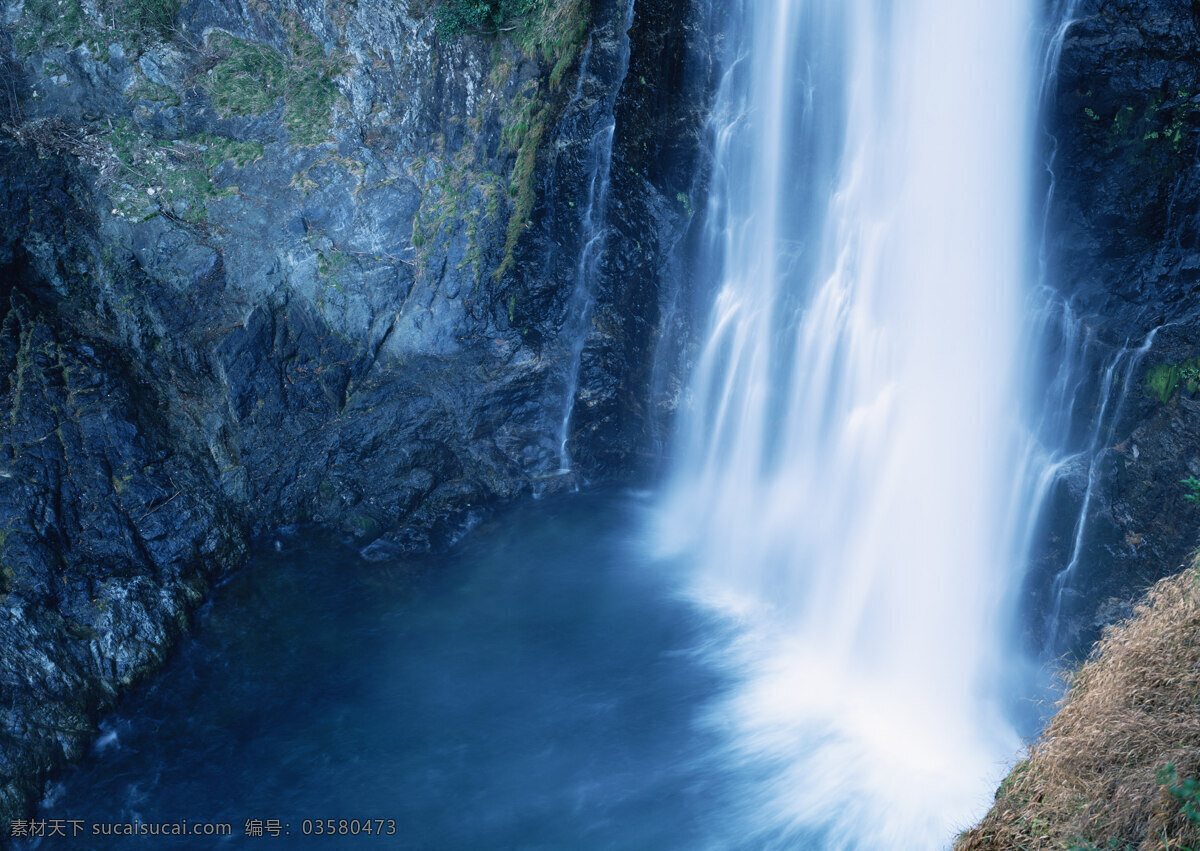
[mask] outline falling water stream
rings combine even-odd
[[[810,847],[935,848],[980,811],[1018,741],[994,704],[1007,602],[1022,570],[1028,439],[1016,413],[1024,381],[1021,321],[1030,274],[1026,259],[1034,19],[1032,2],[827,0],[757,0],[731,13],[730,50],[713,120],[714,170],[704,266],[718,270],[709,328],[692,379],[693,404],[685,421],[662,524],[662,549],[694,564],[694,594],[742,627],[738,639],[718,651],[720,664],[742,683],[713,713],[727,725],[731,758],[755,769],[759,781],[750,797],[764,838]]]
[[[1033,380],[1024,401],[1029,410],[1022,418],[1029,424],[1027,518],[1026,540],[1034,534],[1034,524],[1060,525],[1056,532],[1066,540],[1065,555],[1041,595],[1039,619],[1033,629],[1044,660],[1078,653],[1077,638],[1063,622],[1070,620],[1071,596],[1091,528],[1104,451],[1118,442],[1117,430],[1131,393],[1136,390],[1143,360],[1150,351],[1160,327],[1153,328],[1140,339],[1128,339],[1118,346],[1097,340],[1094,318],[1082,313],[1055,285],[1052,243],[1057,239],[1050,221],[1055,202],[1059,141],[1045,130],[1044,173],[1045,189],[1037,241],[1037,279],[1028,299],[1025,348],[1041,351],[1037,359],[1043,378]],[[1056,0],[1047,10],[1038,103],[1043,116],[1056,108],[1059,64],[1067,35],[1077,19],[1078,0]],[[1056,491],[1062,492],[1066,516],[1051,520],[1052,511],[1041,511]]]
[[[627,73],[630,56],[629,29],[633,22],[634,0],[623,0],[623,12],[615,39],[617,43],[609,79],[602,79],[589,72],[593,46],[589,41],[583,58],[575,92],[567,111],[588,98],[597,98],[592,89],[600,88],[603,93],[598,125],[591,137],[585,159],[587,186],[580,222],[580,248],[567,310],[567,337],[570,343],[565,373],[566,386],[563,395],[563,406],[558,432],[558,473],[568,473],[572,467],[568,444],[570,424],[575,405],[582,357],[588,334],[597,280],[608,239],[608,197],[611,179],[616,102],[621,82]]]

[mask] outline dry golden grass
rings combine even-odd
[[[1200,775],[1200,558],[1188,570],[1155,585],[1129,621],[1108,630],[1087,661],[1072,677],[1070,688],[1049,728],[1002,784],[992,809],[979,825],[958,838],[956,851],[983,851],[993,849],[1091,849],[1199,851],[1200,787],[1185,784]],[[1174,781],[1166,776],[1172,766]]]

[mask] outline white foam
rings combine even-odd
[[[721,653],[741,685],[710,717],[729,732],[730,755],[758,778],[746,814],[765,835],[820,833],[828,847],[937,848],[986,807],[993,784],[1019,743],[990,700],[1002,658],[1003,607],[1023,569],[1027,443],[1016,413],[1025,375],[1020,326],[1027,285],[1025,232],[1033,84],[1029,76],[1033,13],[1031,0],[919,0],[897,5],[873,0],[758,0],[730,13],[736,27],[713,129],[715,163],[705,266],[720,269],[708,339],[698,358],[662,517],[659,550],[693,560],[693,594],[739,620],[744,640]]]

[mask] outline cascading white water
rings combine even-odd
[[[662,547],[694,564],[695,594],[734,616],[738,639],[722,652],[742,683],[712,717],[729,728],[731,752],[760,784],[747,797],[751,830],[801,847],[936,848],[986,807],[998,775],[1019,744],[993,705],[994,676],[1000,664],[1003,607],[1022,573],[1029,453],[1017,415],[1024,376],[1021,325],[1028,271],[1025,254],[1032,104],[1033,1],[747,0],[731,10],[729,51],[713,119],[714,171],[707,218],[709,255],[699,263],[717,274],[710,326],[695,368],[662,517]]]
[[[1069,487],[1073,479],[1079,492],[1071,528],[1059,530],[1069,542],[1061,567],[1049,582],[1042,612],[1043,622],[1036,628],[1045,660],[1052,660],[1075,649],[1071,645],[1077,636],[1063,637],[1064,602],[1082,560],[1094,509],[1095,492],[1101,478],[1100,463],[1105,449],[1117,443],[1117,427],[1144,358],[1150,351],[1159,328],[1152,329],[1144,338],[1115,347],[1097,341],[1090,317],[1080,316],[1069,299],[1057,290],[1051,269],[1054,235],[1049,223],[1055,197],[1058,140],[1047,132],[1045,168],[1046,190],[1040,223],[1037,285],[1031,295],[1025,347],[1043,350],[1042,363],[1049,368],[1043,383],[1033,382],[1029,396],[1028,489],[1024,503],[1029,507],[1026,537],[1031,536],[1041,505],[1055,487]],[[1059,64],[1066,38],[1075,21],[1079,0],[1054,0],[1047,12],[1046,43],[1043,47],[1039,107],[1043,115],[1054,111],[1057,94]]]
[[[1159,328],[1154,328],[1136,348],[1130,341],[1111,353],[1100,374],[1096,410],[1084,441],[1073,451],[1061,450],[1053,456],[1048,470],[1047,485],[1067,475],[1073,466],[1079,467],[1084,485],[1070,540],[1069,555],[1063,568],[1055,575],[1050,587],[1045,627],[1044,652],[1047,657],[1055,657],[1064,649],[1059,646],[1064,597],[1080,564],[1096,489],[1101,476],[1100,465],[1103,450],[1115,443],[1115,431],[1125,399],[1129,394],[1143,358],[1150,351]],[[1067,305],[1062,305],[1061,332],[1064,347],[1070,356],[1059,371],[1065,375],[1079,376],[1078,364],[1088,361],[1093,340],[1090,331],[1083,329]],[[1051,389],[1069,390],[1073,402],[1082,381],[1059,381]],[[1061,409],[1069,412],[1073,405]]]

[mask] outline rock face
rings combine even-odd
[[[675,292],[664,285],[688,226],[711,74],[675,62],[711,35],[682,0],[640,0],[635,8],[626,68],[619,58],[625,3],[558,0],[509,34],[440,39],[425,5],[399,0],[311,3],[240,0],[89,4],[29,0],[5,11],[0,109],[0,354],[5,362],[0,431],[0,821],[27,811],[51,775],[87,745],[98,717],[128,684],[156,667],[213,581],[240,563],[249,537],[285,524],[318,522],[356,539],[365,559],[446,545],[494,500],[572,484],[557,472],[564,410],[574,409],[566,434],[578,477],[637,476],[665,423],[645,402],[653,375],[653,355]],[[569,319],[574,267],[588,235],[581,215],[592,176],[585,152],[603,121],[614,121],[610,232],[583,328]],[[577,382],[563,365],[579,350]]]
[[[1051,502],[1049,539],[1030,586],[1030,610],[1045,615],[1050,578],[1070,562],[1075,527],[1091,480],[1084,538],[1076,569],[1064,592],[1059,634],[1051,649],[1056,653],[1085,649],[1106,622],[1130,610],[1127,601],[1165,574],[1176,571],[1197,543],[1200,509],[1184,479],[1200,474],[1200,409],[1193,358],[1200,356],[1200,55],[1200,6],[1185,0],[1080,0],[1065,38],[1047,126],[1052,138],[1053,198],[1047,252],[1051,273],[1078,318],[1076,349],[1083,361],[1081,391],[1073,397],[1078,449],[1096,433],[1096,465],[1076,462]]]

